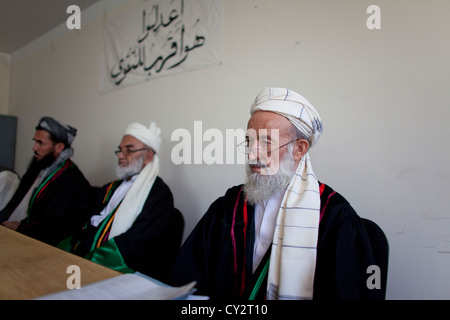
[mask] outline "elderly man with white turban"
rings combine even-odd
[[[93,215],[85,228],[80,232],[58,245],[64,249],[116,270],[126,273],[140,272],[162,281],[166,280],[167,274],[180,247],[184,225],[184,220],[181,214],[174,206],[172,193],[169,188],[158,175],[159,169],[159,154],[161,142],[160,130],[153,121],[148,128],[138,123],[132,123],[126,129],[124,135],[116,153],[118,157],[118,164],[116,172],[119,179],[103,186],[100,191],[92,211]]]
[[[298,93],[284,88],[267,88],[259,93],[251,107],[251,117],[248,123],[246,140],[240,146],[248,156],[247,180],[245,184],[233,187],[213,203],[184,243],[177,260],[171,284],[179,285],[192,281],[197,281],[197,293],[215,299],[376,299],[384,297],[382,290],[370,290],[367,285],[367,267],[376,264],[368,235],[362,220],[346,200],[328,186],[318,181],[312,167],[308,151],[316,144],[323,130],[322,120],[313,105]]]

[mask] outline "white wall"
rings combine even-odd
[[[223,5],[223,63],[219,66],[163,78],[104,94],[99,94],[99,77],[102,46],[102,22],[106,15],[83,24],[81,31],[72,31],[12,62],[12,70],[9,114],[18,116],[18,144],[16,169],[23,174],[30,158],[34,127],[41,116],[49,115],[75,126],[80,130],[74,144],[76,151],[74,158],[92,184],[101,185],[114,178],[115,159],[113,153],[128,123],[156,121],[162,129],[161,175],[173,191],[176,204],[185,214],[187,234],[213,201],[229,187],[244,182],[243,165],[173,165],[169,154],[177,142],[171,141],[171,132],[178,128],[185,128],[193,132],[194,120],[202,120],[203,129],[246,128],[251,102],[264,86],[284,86],[303,94],[315,105],[324,121],[324,133],[311,155],[316,174],[348,199],[360,215],[374,220],[383,228],[390,241],[390,264],[387,298],[392,299],[450,299],[450,202],[447,193],[450,181],[448,140],[450,133],[449,118],[450,40],[448,36],[450,4],[447,0],[414,1],[314,0],[224,0]],[[371,3],[381,7],[381,30],[368,30],[366,9]],[[139,1],[127,2],[106,13],[108,17],[120,13]]]

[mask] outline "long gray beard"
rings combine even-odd
[[[144,166],[144,157],[142,156],[138,158],[133,162],[131,163],[126,167],[121,167],[119,164],[116,168],[116,174],[119,179],[125,180],[135,175],[136,174],[140,173]]]
[[[278,172],[272,175],[261,175],[258,173],[252,172],[248,164],[246,168],[247,176],[247,180],[244,186],[244,191],[247,196],[248,202],[253,205],[259,204],[263,204],[269,200],[281,190],[287,187],[296,171],[295,162],[292,153],[292,148],[289,148],[280,162]]]

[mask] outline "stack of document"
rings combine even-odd
[[[196,299],[192,295],[196,283],[192,282],[182,287],[172,287],[167,285],[152,278],[139,273],[133,274],[125,274],[84,286],[79,289],[73,289],[42,296],[35,300],[173,300]]]

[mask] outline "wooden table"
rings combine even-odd
[[[44,243],[24,235],[0,225],[0,299],[7,300],[22,300],[35,298],[52,293],[67,290],[67,280],[72,276],[72,272],[68,272],[68,266],[75,265],[80,268],[81,282],[81,286],[120,275],[121,273]]]

